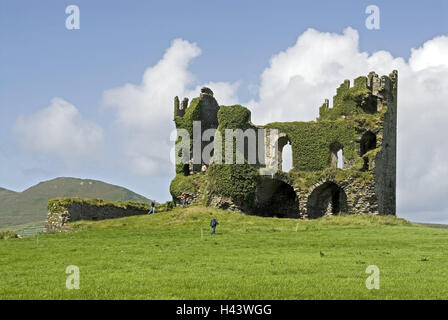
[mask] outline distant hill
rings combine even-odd
[[[42,182],[22,192],[14,192],[0,187],[0,228],[45,220],[47,212],[47,203],[49,199],[60,197],[69,197],[98,198],[111,201],[124,201],[149,202],[150,200],[125,188],[94,180],[88,179],[64,178],[57,178],[49,181]]]
[[[6,189],[0,187],[0,196],[5,196],[17,194],[16,192]]]

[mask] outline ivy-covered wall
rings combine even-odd
[[[172,196],[174,201],[178,204],[182,203],[181,197],[184,192],[187,196],[187,203],[193,203],[193,202],[198,204],[207,205],[207,194],[206,190],[208,181],[206,176],[200,173],[197,173],[189,175],[185,175],[182,173],[178,173],[172,181],[170,185],[170,193]]]
[[[245,163],[246,164],[212,164],[208,170],[209,186],[209,191],[212,196],[221,196],[229,198],[239,207],[244,210],[249,210],[253,207],[255,199],[258,175],[258,170],[249,164]]]
[[[193,129],[195,121],[200,121],[201,125],[201,136],[207,129],[216,129],[218,126],[217,114],[219,109],[219,105],[213,96],[213,92],[208,88],[204,87],[201,91],[200,97],[192,99],[189,106],[187,108],[188,99],[184,99],[183,103],[180,106],[178,97],[176,96],[174,100],[174,119],[177,130],[182,129],[187,131],[190,139],[189,146],[190,154],[186,157],[190,160],[193,160],[193,145],[194,131]],[[184,165],[180,164],[176,164],[176,173],[186,173],[185,170]],[[196,164],[187,170],[193,172],[197,172],[200,170],[201,164]],[[208,143],[205,141],[201,143],[201,151]],[[176,146],[179,146],[178,142],[182,139],[180,135],[176,141]],[[182,150],[176,149],[177,154],[180,155]]]
[[[240,105],[234,105],[232,106],[220,106],[218,114],[218,121],[220,130],[227,129],[242,129],[244,130],[250,127],[255,127],[250,123],[251,119],[251,113],[249,109]]]
[[[48,212],[46,222],[46,226],[47,230],[54,230],[58,231],[63,229],[67,222],[71,222],[81,220],[99,220],[124,217],[149,213],[150,204],[146,203],[132,202],[128,201],[124,202],[118,201],[108,201],[100,199],[68,198],[56,198],[48,201]],[[175,204],[169,202],[162,204],[156,204],[156,213],[171,210]]]
[[[251,122],[251,111],[240,105],[234,105],[232,106],[221,106],[218,115],[218,129],[222,138],[222,164],[212,163],[208,171],[209,185],[209,189],[211,196],[222,196],[230,199],[241,208],[248,210],[254,205],[258,175],[258,170],[244,159],[244,163],[238,164],[225,164],[226,137],[225,133],[226,129],[239,129],[246,130],[250,128],[257,129]],[[238,150],[236,143],[236,139],[232,138],[232,153],[233,163],[236,162],[237,153],[239,153],[244,157],[245,150]]]
[[[122,217],[148,213],[150,204],[127,202],[112,202],[99,199],[65,198],[56,198],[48,201],[48,213],[46,221],[46,229],[58,231],[63,229],[67,222],[71,222],[81,220],[99,220]]]
[[[368,131],[375,133],[380,131],[381,117],[385,110],[375,115],[363,115],[358,118],[352,119],[322,120],[315,122],[302,122],[270,123],[264,127],[277,129],[281,132],[286,134],[288,139],[292,146],[294,171],[320,171],[331,166],[331,154],[333,145],[336,149],[343,148],[344,164],[345,169],[351,167],[358,169],[362,168],[363,162],[360,156],[360,138],[362,134]]]
[[[350,82],[347,80],[343,82],[337,90],[337,92],[333,99],[333,108],[329,108],[329,105],[327,101],[320,107],[318,120],[335,120],[341,117],[353,117],[361,114],[370,113],[375,113],[376,111],[375,99],[372,99],[372,91],[367,86],[367,77],[362,76],[354,79],[354,85],[350,88]]]

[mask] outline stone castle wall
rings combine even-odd
[[[50,200],[48,206],[48,212],[46,222],[46,230],[61,230],[65,228],[67,222],[72,222],[82,220],[100,220],[127,217],[129,216],[140,215],[148,213],[150,206],[149,204],[145,204],[128,202],[111,202],[95,199],[64,198]]]
[[[256,130],[257,143],[264,138],[264,144],[257,146],[258,162],[247,164],[247,144],[242,151],[246,160],[245,164],[211,164],[205,176],[199,179],[196,175],[199,170],[190,165],[189,170],[176,170],[177,175],[170,188],[174,200],[179,199],[182,192],[194,194],[194,201],[225,209],[238,210],[253,214],[292,217],[310,218],[342,212],[349,213],[395,214],[396,202],[397,78],[397,72],[393,71],[390,75],[380,77],[373,72],[366,76],[356,78],[351,86],[349,80],[345,80],[339,87],[333,99],[333,107],[329,108],[328,98],[320,107],[317,121],[303,122],[277,122],[258,127],[250,122],[250,111],[242,106],[218,106],[210,89],[203,87],[200,98],[194,98],[189,107],[184,102],[180,107],[176,96],[175,103],[175,120],[177,128],[188,128],[193,120],[202,122],[204,128],[213,128],[223,134],[225,129]],[[293,168],[288,172],[282,172],[283,148],[286,144],[291,144]],[[342,151],[343,168],[337,167],[338,155]],[[260,175],[259,168],[273,175]],[[278,132],[273,137],[270,132]]]

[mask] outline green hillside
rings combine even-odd
[[[0,293],[0,299],[259,299],[448,299],[448,251],[442,249],[448,247],[448,230],[415,225],[392,216],[349,215],[308,221],[293,219],[263,218],[209,208],[189,207],[160,213],[99,221],[80,221],[71,224],[75,230],[68,233],[40,235],[38,239],[32,238],[0,240],[0,263],[2,267]],[[80,274],[80,290],[66,289],[66,268],[71,265],[78,266]],[[366,267],[376,265],[380,272],[380,289],[367,290],[365,282],[367,278]],[[214,216],[219,222],[216,235],[210,235],[209,221]]]
[[[150,200],[125,188],[94,180],[89,179],[63,178],[58,178],[48,181],[42,182],[22,192],[15,192],[1,188],[0,191],[0,228],[31,223],[45,220],[47,212],[47,203],[49,199],[60,197],[98,198],[110,201],[126,201],[149,202]]]
[[[13,196],[17,194],[16,192],[2,188],[0,186],[0,197],[5,198]]]

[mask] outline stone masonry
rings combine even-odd
[[[398,73],[394,70],[390,75],[381,77],[373,72],[355,79],[352,86],[347,79],[341,84],[333,98],[333,107],[329,108],[329,101],[325,99],[316,121],[304,122],[275,122],[260,126],[250,123],[250,110],[239,105],[231,106],[219,106],[210,88],[203,88],[199,97],[192,100],[189,106],[186,97],[181,103],[175,98],[175,119],[177,128],[191,128],[192,121],[201,121],[203,131],[210,128],[222,133],[227,128],[240,128],[246,132],[250,129],[257,131],[257,163],[248,163],[247,144],[241,151],[246,159],[244,165],[206,163],[208,170],[204,177],[200,172],[201,165],[192,165],[193,157],[191,153],[188,162],[178,167],[170,190],[175,201],[179,201],[180,193],[186,192],[194,195],[194,201],[216,207],[238,210],[255,215],[300,218],[312,218],[341,213],[396,214],[396,160],[397,138],[397,95]],[[287,172],[283,171],[283,148],[290,144],[292,151],[292,169]],[[260,174],[261,170],[272,171],[271,175]],[[201,141],[201,151],[208,145]],[[260,138],[264,141],[259,147]],[[271,132],[277,133],[273,138]]]

